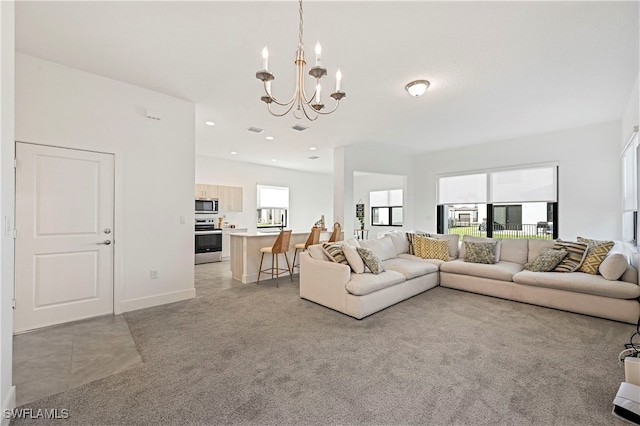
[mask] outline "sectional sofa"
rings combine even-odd
[[[393,233],[376,240],[349,240],[342,244],[365,246],[377,254],[386,270],[378,275],[369,272],[355,273],[349,263],[337,263],[323,250],[321,245],[312,246],[301,255],[300,282],[300,297],[354,317],[360,319],[439,285],[445,287],[471,292],[629,323],[636,324],[640,316],[640,287],[638,283],[638,271],[627,261],[622,267],[619,279],[606,279],[602,275],[579,272],[532,272],[525,269],[525,264],[536,259],[543,248],[553,248],[554,241],[545,240],[509,239],[499,240],[496,263],[491,264],[466,263],[456,237],[449,242],[449,260],[425,259],[409,253],[410,247],[404,233]],[[608,256],[619,252],[615,246]]]

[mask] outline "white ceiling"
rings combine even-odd
[[[16,47],[17,51],[196,102],[196,150],[198,154],[311,171],[332,172],[332,148],[352,144],[388,148],[407,153],[423,153],[620,119],[639,70],[639,2],[480,2],[316,1],[304,3],[304,37],[307,60],[312,63],[314,44],[319,40],[323,47],[323,64],[330,72],[323,89],[325,105],[331,105],[326,95],[334,85],[335,69],[341,67],[346,95],[337,112],[313,122],[270,116],[260,99],[263,84],[254,77],[261,64],[261,48],[269,46],[271,71],[276,75],[272,91],[277,98],[290,98],[294,88],[294,57],[298,36],[298,6],[296,2],[238,1],[49,2],[19,1],[16,5]],[[411,98],[403,86],[414,78],[431,80],[431,86],[422,98]],[[310,127],[303,133],[288,128],[297,122]],[[250,125],[266,129],[257,135],[246,130]],[[203,124],[208,119],[217,123],[213,128]],[[307,88],[312,91],[311,77]]]

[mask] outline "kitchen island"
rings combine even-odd
[[[240,232],[230,234],[230,266],[232,274],[232,278],[243,283],[252,283],[257,281],[261,255],[260,248],[272,246],[278,236],[278,232]],[[310,231],[293,231],[291,235],[290,244],[290,249],[287,254],[290,264],[293,262],[294,249],[294,245],[300,243],[305,243]],[[271,255],[265,255],[263,269],[268,268],[271,264]],[[331,232],[322,232],[320,240],[328,240]],[[286,261],[281,254],[279,261],[281,267],[286,267]],[[270,275],[266,274],[261,279],[270,279]],[[281,274],[281,278],[289,276]]]

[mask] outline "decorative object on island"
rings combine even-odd
[[[322,232],[323,231],[326,231],[325,223],[325,219],[324,215],[321,215],[321,219],[315,223],[315,226],[320,228]]]
[[[263,63],[263,69],[256,73],[256,77],[264,83],[265,94],[260,99],[267,104],[269,113],[278,117],[286,116],[296,105],[293,114],[298,120],[304,117],[313,122],[321,115],[331,114],[338,108],[340,100],[346,96],[345,92],[341,91],[341,70],[337,69],[335,91],[329,95],[336,101],[334,109],[327,111],[322,111],[325,107],[321,100],[321,90],[320,79],[327,74],[326,68],[321,67],[321,45],[317,43],[315,49],[315,66],[309,70],[309,75],[316,79],[315,91],[309,99],[306,94],[303,76],[306,63],[304,56],[303,31],[303,13],[302,0],[299,0],[299,41],[295,59],[296,69],[296,80],[295,91],[291,99],[286,102],[278,102],[271,92],[271,83],[275,77],[268,69],[268,50],[266,45],[262,51]],[[284,112],[278,113],[273,111],[271,107],[274,103],[285,108]],[[307,111],[307,107],[311,107],[313,112]]]
[[[356,216],[358,219],[360,223],[360,229],[364,230],[365,224],[365,219],[364,206],[365,208],[363,201],[360,199],[358,203],[356,205]]]

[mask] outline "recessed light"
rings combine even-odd
[[[272,162],[276,162],[278,160],[274,159],[271,159]]]
[[[266,136],[265,139],[268,140],[272,140],[275,138],[272,136]]]
[[[237,155],[237,152],[233,151],[231,151],[230,154],[233,155]]]
[[[309,150],[314,151],[318,149],[315,147],[310,147]]]
[[[206,121],[205,124],[209,126],[215,126],[215,123],[211,121]]]

